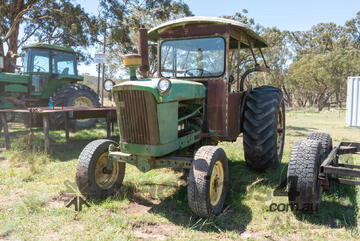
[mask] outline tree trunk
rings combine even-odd
[[[18,45],[19,27],[19,23],[16,24],[15,22],[16,18],[21,11],[23,10],[24,6],[24,0],[13,0],[11,4],[11,16],[10,23],[12,27],[15,24],[15,30],[11,35],[8,41],[8,50],[5,59],[5,72],[15,73],[16,61],[16,57],[18,50]]]
[[[0,56],[4,56],[4,52],[3,43],[2,39],[0,39]],[[0,72],[4,71],[2,70],[4,69],[0,69]]]
[[[288,92],[284,85],[282,85],[282,92],[283,92],[285,96],[284,95],[284,100],[288,107],[292,107],[293,105],[291,96],[289,92],[289,90]]]

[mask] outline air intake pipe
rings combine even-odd
[[[139,29],[138,34],[138,49],[140,56],[141,54],[142,63],[140,67],[140,71],[143,78],[147,78],[148,76],[149,67],[148,52],[148,30],[143,26]]]

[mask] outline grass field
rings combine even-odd
[[[343,140],[360,142],[360,129],[344,127],[346,113],[337,110],[318,113],[311,110],[292,110],[287,112],[286,119],[287,126],[285,150],[282,164],[278,169],[260,173],[254,172],[246,167],[243,155],[242,138],[234,143],[220,143],[226,152],[230,162],[230,186],[224,212],[214,220],[203,219],[192,216],[187,206],[186,187],[186,180],[181,172],[165,169],[151,171],[147,173],[142,173],[132,166],[127,165],[124,184],[119,195],[105,200],[89,200],[90,208],[85,207],[81,212],[75,212],[73,207],[67,209],[64,205],[70,198],[71,189],[74,185],[76,160],[83,147],[92,140],[106,136],[104,125],[99,122],[97,129],[80,131],[71,135],[70,143],[66,145],[64,132],[58,131],[51,132],[52,152],[49,156],[41,153],[42,139],[41,129],[36,130],[32,147],[27,145],[28,132],[19,124],[11,124],[13,145],[11,151],[0,152],[0,240],[135,240],[139,239],[200,240],[218,239],[285,240],[356,240],[359,236],[360,213],[359,215],[360,195],[359,189],[352,186],[334,185],[332,191],[324,194],[319,212],[314,215],[305,215],[295,214],[290,211],[269,211],[270,203],[276,203],[279,208],[287,204],[287,197],[272,195],[275,189],[284,185],[291,148],[296,140],[304,138],[311,132],[318,131],[328,132],[336,142]],[[359,157],[346,156],[344,161],[359,162]],[[5,141],[0,137],[0,146]]]

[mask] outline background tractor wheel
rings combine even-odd
[[[304,213],[313,213],[318,210],[321,200],[322,188],[320,184],[320,180],[318,178],[319,167],[321,162],[322,149],[320,141],[307,139],[305,140],[297,141],[292,150],[288,168],[287,179],[287,184],[289,204],[294,211],[300,211]]]
[[[229,180],[228,161],[225,153],[223,149],[215,146],[202,146],[196,153],[190,169],[187,188],[188,202],[189,206],[193,213],[201,217],[209,218],[217,215],[221,213],[226,198],[227,186]]]
[[[87,86],[80,84],[69,84],[57,90],[53,98],[53,103],[55,107],[68,106],[100,106],[99,99],[96,93],[92,89]],[[97,120],[93,118],[89,119],[79,120],[71,120],[70,124],[71,128],[81,129],[94,127],[97,121]],[[51,128],[56,129],[60,129],[65,127],[65,113],[53,113],[50,118],[51,124]]]
[[[320,142],[322,147],[322,162],[330,152],[332,150],[333,146],[332,139],[330,135],[326,133],[318,132],[313,132],[315,133],[310,133],[307,139],[316,140]]]
[[[103,198],[115,194],[120,188],[122,184],[125,173],[125,163],[113,162],[113,169],[111,173],[107,173],[105,170],[108,154],[108,148],[110,144],[117,144],[111,140],[99,139],[101,140],[96,140],[88,144],[83,150],[80,155],[78,159],[76,170],[76,179],[77,185],[80,191],[85,197],[98,198]]]
[[[256,170],[262,171],[270,167],[275,168],[280,165],[283,153],[285,133],[285,106],[283,100],[281,91],[277,88],[269,86],[261,86],[248,92],[246,100],[243,121],[244,152],[247,165]]]
[[[33,114],[32,117],[32,127],[42,127],[43,125],[42,115]],[[30,127],[30,114],[26,113],[22,113],[22,116],[25,127],[28,128]]]

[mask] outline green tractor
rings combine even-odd
[[[142,27],[139,31],[139,55],[129,55],[124,57],[124,64],[130,68],[131,74],[130,80],[116,85],[111,89],[116,106],[120,138],[119,143],[109,140],[96,140],[88,144],[79,155],[76,171],[76,179],[79,190],[85,197],[102,198],[119,192],[125,173],[125,164],[134,165],[143,172],[158,168],[170,167],[180,169],[190,169],[187,189],[188,205],[194,214],[203,217],[213,217],[220,214],[223,208],[229,181],[228,159],[224,150],[216,146],[219,141],[236,141],[239,135],[243,133],[245,159],[248,166],[257,171],[278,167],[282,158],[285,133],[285,109],[281,91],[277,88],[269,86],[262,86],[245,90],[244,83],[248,74],[255,71],[268,71],[269,67],[260,67],[253,50],[258,48],[262,57],[261,48],[266,47],[266,42],[246,25],[236,21],[220,18],[188,17],[169,22],[148,31]],[[158,44],[158,78],[147,78],[146,74],[149,68],[148,59],[148,39]],[[243,48],[249,49],[254,57],[255,67],[245,71],[240,75],[239,64],[241,60],[238,52]],[[137,79],[135,70],[139,67],[144,78]],[[235,63],[231,59],[230,53],[238,54]]]
[[[90,87],[77,83],[83,81],[83,77],[78,75],[77,66],[76,54],[73,49],[55,45],[43,44],[34,44],[22,48],[25,52],[24,61],[24,69],[22,74],[6,73],[0,73],[0,109],[9,109],[31,107],[42,107],[49,106],[49,101],[51,97],[54,106],[99,106],[99,99],[96,93]],[[63,113],[53,113],[50,119],[52,128],[56,129],[64,127],[65,119]],[[71,120],[71,128],[87,128],[92,126],[96,123],[96,119],[88,119],[84,120]],[[41,120],[36,116],[34,116],[33,125],[39,125]],[[24,121],[27,126],[29,123],[29,115],[24,115]]]

